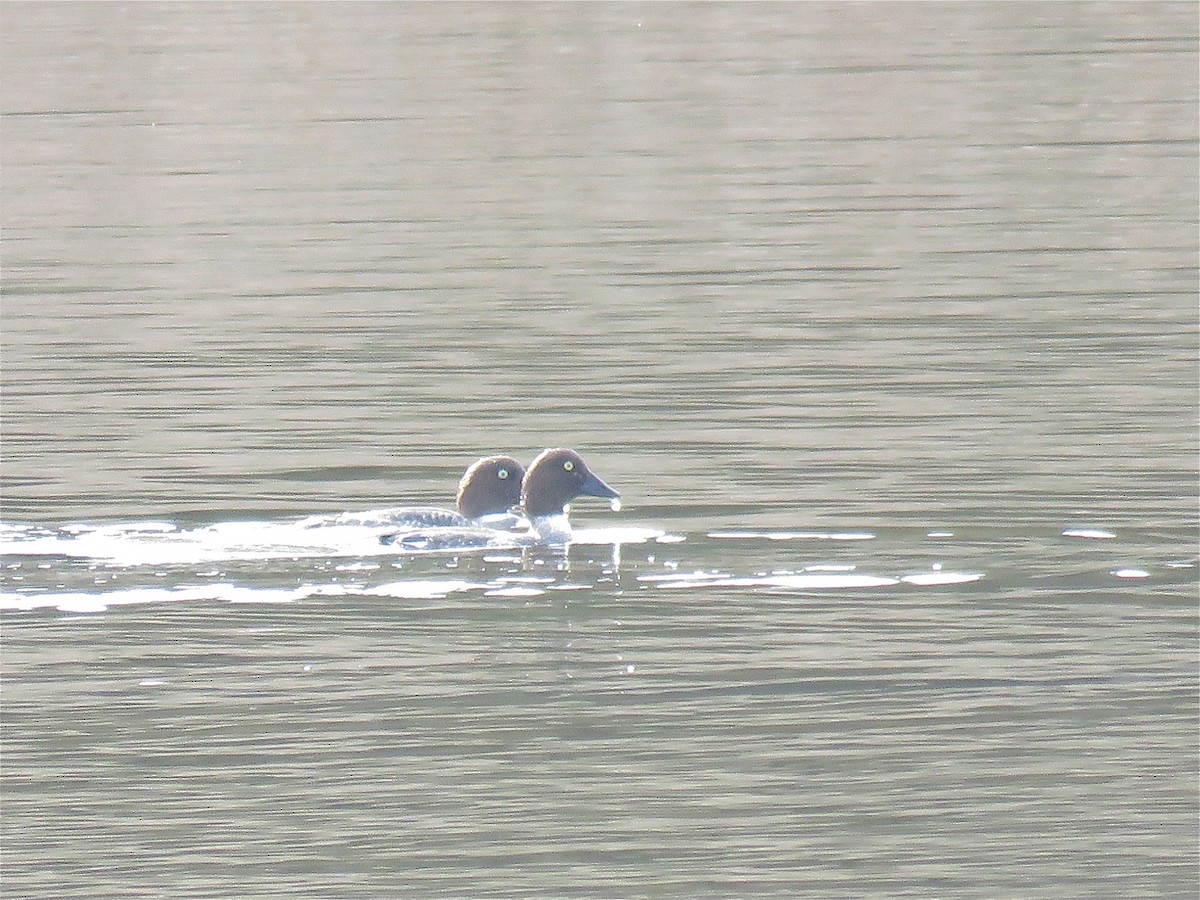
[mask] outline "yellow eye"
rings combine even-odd
[[[497,477],[502,480],[509,478],[509,471],[505,468],[500,468],[497,473]]]
[[[568,460],[563,463],[564,470],[569,472],[574,470],[574,464],[572,460]]]

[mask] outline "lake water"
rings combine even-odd
[[[1200,748],[1197,534],[1197,21],[1195,4],[109,4],[5,4],[2,25],[3,674],[2,889],[5,897],[1194,897],[1200,886]],[[413,555],[355,542],[298,546],[292,522],[314,514],[450,501],[463,468],[484,453],[511,452],[526,462],[545,446],[572,446],[623,496],[619,513],[585,500],[571,510],[580,540],[566,551]]]

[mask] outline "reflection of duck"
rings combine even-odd
[[[513,526],[518,518],[509,511],[519,503],[524,469],[520,462],[510,456],[498,455],[480,459],[468,468],[460,481],[457,496],[457,511],[436,507],[402,507],[327,516],[316,516],[303,520],[300,524],[305,527],[336,525],[376,527],[431,528],[469,528],[481,524],[499,528]]]
[[[476,518],[476,523],[419,524],[382,537],[381,542],[404,550],[428,552],[494,548],[498,549],[541,544],[560,546],[570,542],[571,534],[566,505],[578,496],[588,496],[616,500],[620,495],[591,472],[578,453],[569,449],[553,448],[539,454],[525,473],[520,492],[521,509],[527,521],[512,525],[502,519],[498,521],[488,516]],[[522,523],[528,530],[518,531]]]

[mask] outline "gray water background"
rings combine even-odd
[[[176,603],[121,607],[96,615],[4,612],[0,888],[7,897],[859,896],[1194,896],[1197,889],[1197,17],[1195,4],[94,4],[0,6],[3,517],[6,522],[214,522],[447,500],[464,466],[482,453],[575,446],[625,498],[621,514],[581,503],[575,521],[650,524],[688,538],[680,545],[625,548],[619,567],[595,547],[571,550],[570,590],[524,599],[469,594],[416,602],[338,596],[287,604]],[[969,585],[805,592],[728,585],[665,590],[643,577],[695,569],[744,576],[819,563],[893,575],[941,566],[985,575]],[[3,590],[25,592],[195,583],[198,572],[18,562],[5,567]],[[225,567],[222,578],[264,589],[313,578],[310,564],[277,562]],[[725,529],[872,532],[863,542],[711,538]],[[506,575],[505,568],[469,559],[413,562],[403,573]],[[1103,530],[1109,540],[1065,537],[1069,529]]]

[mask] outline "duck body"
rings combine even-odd
[[[519,503],[522,482],[525,470],[521,463],[511,456],[499,455],[482,458],[468,468],[460,481],[457,494],[457,511],[433,506],[416,506],[388,508],[363,512],[311,517],[299,523],[304,527],[316,527],[334,525],[380,528],[446,528],[507,527],[519,519],[510,510]]]
[[[432,553],[461,552],[491,549],[515,549],[529,544],[528,533],[508,532],[483,526],[469,525],[462,526],[409,527],[387,534],[380,538],[380,543],[407,553]]]
[[[431,506],[427,507],[400,507],[326,515],[313,516],[302,520],[301,525],[307,528],[338,526],[373,528],[404,527],[463,527],[472,525],[472,521],[449,509]]]

